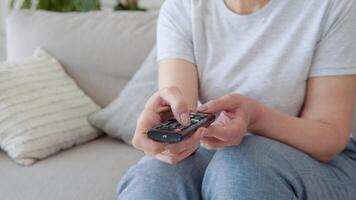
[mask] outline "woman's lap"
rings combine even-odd
[[[146,199],[150,200],[167,199],[192,199],[201,199],[201,185],[205,170],[209,163],[214,153],[203,148],[200,148],[192,155],[186,159],[175,165],[166,164],[154,158],[146,156],[139,161],[135,166],[131,167],[122,180],[118,188],[119,199]]]
[[[331,199],[356,199],[356,194],[352,189],[356,184],[356,160],[352,161],[347,155],[341,154],[334,159],[330,164],[323,164],[311,158],[305,154],[289,146],[276,141],[261,137],[253,136],[249,136],[244,139],[240,146],[221,149],[215,153],[206,171],[202,188],[202,192],[204,199],[292,199],[311,199],[315,200],[320,199],[324,200]],[[225,173],[212,173],[215,171],[223,172]]]
[[[131,168],[122,180],[118,189],[120,199],[227,199],[313,199],[346,199],[356,199],[356,193],[352,190],[356,185],[356,142],[350,143],[347,149],[328,164],[321,163],[311,158],[305,154],[287,145],[260,136],[246,136],[240,146],[221,149],[215,152],[209,151],[202,147],[193,155],[176,165],[169,165],[148,157],[143,158],[138,164]]]

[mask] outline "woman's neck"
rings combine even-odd
[[[270,0],[225,0],[226,5],[233,11],[237,13],[242,15],[246,15],[251,14],[263,8],[269,1]]]

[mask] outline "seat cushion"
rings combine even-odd
[[[64,200],[90,200],[88,199],[102,200],[115,199],[115,192],[117,184],[128,168],[138,161],[144,154],[119,141],[107,137],[103,137],[95,141],[86,144],[39,162],[30,167],[24,167],[16,164],[7,157],[4,152],[0,152],[0,189],[1,199],[12,200],[20,200],[24,199],[29,200]]]

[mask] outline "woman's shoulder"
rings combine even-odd
[[[339,28],[348,23],[347,21],[352,21],[356,22],[356,1],[354,0],[327,0],[328,4],[327,10],[325,10],[324,30],[331,30],[334,28]]]
[[[315,1],[305,0],[305,2],[313,5],[316,7],[323,9],[325,9],[326,13],[330,15],[336,14],[341,14],[349,12],[355,12],[356,6],[356,1],[354,0],[325,0],[321,3],[322,2]],[[320,6],[320,4],[325,4],[328,6],[324,7],[325,6]]]
[[[334,12],[342,14],[343,13],[352,12],[356,12],[356,1],[354,0],[328,0],[329,2],[329,4],[330,12]]]

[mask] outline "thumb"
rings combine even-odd
[[[234,94],[229,94],[215,100],[212,100],[206,103],[199,107],[198,108],[197,110],[201,112],[212,113],[219,112],[225,110],[229,111],[237,108],[239,104],[239,96]]]
[[[229,131],[232,131],[228,129],[230,128],[229,127],[218,125],[214,124],[216,125],[210,125],[204,132],[203,137],[213,137],[221,141],[227,142],[228,138],[227,136]]]

